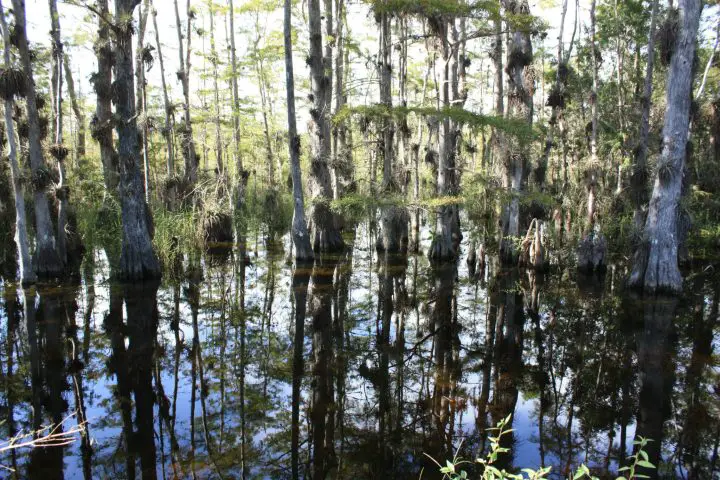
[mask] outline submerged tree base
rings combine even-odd
[[[382,207],[380,218],[381,232],[376,242],[376,250],[389,253],[402,253],[407,252],[408,246],[408,224],[410,219],[406,208],[397,206]]]
[[[313,251],[324,253],[334,253],[342,251],[345,246],[340,230],[336,216],[331,210],[328,204],[323,202],[319,202],[313,205],[308,228],[310,237],[310,241]]]
[[[39,279],[56,278],[62,276],[64,270],[64,266],[62,261],[56,250],[50,245],[39,244],[37,247],[33,257],[33,269]]]
[[[645,239],[639,246],[634,255],[633,268],[627,282],[629,288],[640,290],[651,294],[660,293],[679,294],[682,290],[682,276],[678,267],[677,254],[677,245],[670,242],[656,242],[652,244]]]
[[[607,243],[604,236],[598,232],[591,232],[582,239],[579,244],[576,252],[577,258],[577,266],[579,270],[588,273],[596,272],[601,273],[607,269],[605,259],[607,252]]]

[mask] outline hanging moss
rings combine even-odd
[[[53,182],[52,175],[50,171],[47,167],[43,165],[35,170],[32,174],[32,184],[35,191],[45,191]]]
[[[676,44],[678,33],[679,11],[675,8],[668,9],[668,11],[664,20],[660,25],[656,34],[656,42],[658,46],[660,60],[665,66],[669,65]]]
[[[548,98],[546,104],[548,107],[555,108],[555,107],[559,108],[564,109],[566,105],[565,102],[565,98],[560,89],[557,85],[553,85],[548,95]]]
[[[47,96],[39,92],[36,96],[36,106],[38,110],[43,110],[45,107],[47,103]]]
[[[69,153],[69,149],[62,144],[57,143],[50,146],[49,151],[51,154],[57,161],[62,162],[64,161]]]
[[[9,68],[0,68],[0,96],[6,100],[11,100],[15,97],[24,98],[27,91],[27,84],[26,77],[23,71],[11,67]]]

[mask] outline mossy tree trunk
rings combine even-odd
[[[305,210],[300,163],[300,140],[297,134],[295,106],[294,78],[292,52],[291,0],[285,0],[284,9],[284,48],[286,79],[287,105],[289,151],[293,196],[293,212],[292,235],[296,261],[313,259],[313,254],[305,218]]]
[[[98,71],[91,76],[91,82],[96,93],[96,111],[91,124],[91,135],[99,143],[101,160],[106,191],[114,196],[118,193],[119,178],[117,153],[114,146],[113,137],[112,88],[112,78],[113,50],[110,37],[110,33],[108,0],[97,0],[96,8],[98,12],[98,28],[97,37],[94,48],[97,59]]]
[[[177,32],[178,36],[179,60],[180,70],[176,73],[182,84],[183,98],[183,124],[181,138],[181,142],[185,168],[184,177],[186,183],[186,187],[191,189],[197,181],[198,167],[198,157],[196,153],[192,129],[190,106],[190,81],[191,57],[192,21],[195,15],[194,11],[190,8],[190,0],[187,1],[186,10],[187,22],[184,36],[180,18],[178,0],[174,0]],[[183,47],[183,38],[185,38],[187,43]]]
[[[12,118],[14,106],[13,95],[4,92],[4,108],[5,130],[9,152],[8,156],[10,167],[14,198],[16,220],[15,225],[15,241],[17,245],[18,253],[19,279],[23,285],[33,284],[37,277],[33,271],[27,230],[25,202],[23,184],[21,180],[21,171],[19,165],[13,118]],[[4,69],[12,68],[10,53],[10,33],[5,17],[4,8],[0,0],[0,24],[2,28],[4,61]]]
[[[524,139],[511,138],[507,135],[502,135],[503,147],[503,162],[504,168],[503,185],[509,198],[503,210],[501,221],[502,226],[500,250],[501,261],[506,264],[516,264],[519,259],[519,252],[516,243],[520,230],[520,198],[524,189],[528,159],[528,146]],[[517,28],[507,34],[507,94],[508,102],[506,116],[511,119],[518,119],[532,125],[533,117],[534,76],[532,67],[533,55],[530,33],[527,29]],[[502,0],[507,14],[518,15],[528,15],[530,12],[527,0],[516,1]]]
[[[309,0],[308,5],[310,43],[310,55],[309,60],[311,81],[312,107],[310,113],[309,129],[311,153],[311,167],[309,187],[313,198],[309,222],[311,244],[314,251],[323,253],[340,251],[345,247],[340,231],[339,220],[329,206],[333,196],[330,173],[328,163],[330,156],[330,142],[329,105],[327,101],[327,93],[331,80],[326,73],[330,59],[324,59],[323,52],[322,13],[320,7],[320,0]]]
[[[456,154],[456,133],[455,120],[447,116],[442,116],[439,121],[438,139],[437,196],[442,197],[452,196],[457,193],[455,180],[456,172],[455,166]],[[435,234],[432,241],[428,255],[432,260],[447,260],[456,258],[459,242],[459,229],[457,223],[456,205],[444,205],[439,207],[436,216]],[[449,36],[452,21],[442,17],[437,23],[435,32],[441,63],[440,96],[439,100],[440,108],[448,108],[452,107],[451,98],[452,81],[457,78],[457,56],[453,54]]]
[[[648,200],[647,182],[648,172],[647,162],[650,125],[650,110],[652,99],[653,84],[654,56],[656,21],[658,6],[658,0],[653,0],[649,27],[647,50],[647,63],[641,102],[641,115],[638,139],[635,149],[630,181],[633,210],[633,225],[639,235],[641,231],[645,216],[645,210]]]
[[[53,139],[54,145],[50,148],[57,161],[58,175],[59,180],[55,189],[56,197],[58,205],[57,224],[56,249],[64,265],[68,263],[68,238],[67,234],[68,218],[68,204],[69,188],[65,184],[65,161],[68,151],[63,144],[63,121],[62,102],[63,70],[62,66],[64,59],[59,19],[56,0],[49,0],[49,6],[51,25],[50,33],[52,46],[51,65],[51,87],[53,123]]]
[[[663,130],[663,143],[647,217],[641,242],[635,253],[633,268],[628,281],[631,287],[641,289],[648,293],[660,291],[681,292],[682,278],[678,264],[679,241],[685,236],[679,218],[689,131],[689,119],[693,78],[692,74],[696,40],[702,4],[699,0],[679,0],[678,36],[671,56],[667,82],[667,105]]]
[[[408,238],[408,224],[409,218],[405,207],[393,205],[383,205],[380,211],[380,232],[376,245],[378,249],[390,253],[403,252],[407,250]],[[393,108],[392,101],[392,47],[391,14],[384,11],[379,14],[379,25],[380,33],[378,71],[380,82],[380,104],[389,111]],[[382,191],[387,195],[393,195],[400,192],[396,173],[397,161],[394,141],[396,125],[393,119],[385,115],[379,122],[381,130],[378,154],[383,160],[383,172]]]
[[[138,5],[139,0],[116,0],[115,9],[116,35],[115,42],[115,89],[117,98],[115,115],[117,119],[118,149],[120,177],[120,192],[123,232],[120,262],[120,277],[130,280],[159,277],[161,273],[159,264],[152,245],[152,222],[149,208],[145,201],[142,177],[140,169],[141,158],[135,106],[134,73],[132,42],[133,31],[126,20],[132,17],[134,8]]]
[[[56,241],[51,218],[47,190],[51,182],[51,176],[43,155],[39,114],[29,45],[26,32],[25,0],[13,0],[13,11],[15,18],[15,29],[22,68],[26,83],[26,102],[28,122],[28,151],[32,175],[34,192],[33,196],[34,204],[36,238],[33,265],[36,274],[40,277],[53,277],[58,276],[62,273],[64,265],[56,249]]]

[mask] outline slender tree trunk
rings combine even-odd
[[[119,164],[120,168],[120,192],[123,232],[120,262],[120,276],[125,279],[134,280],[159,277],[161,273],[159,264],[152,245],[152,223],[151,214],[143,195],[143,185],[140,164],[141,159],[135,106],[134,75],[132,44],[132,31],[126,20],[132,18],[134,9],[137,5],[137,0],[115,0],[115,20],[118,26],[125,24],[116,31],[115,60],[115,89],[117,98],[116,107]]]
[[[293,196],[293,213],[292,234],[295,251],[295,257],[297,261],[314,259],[305,217],[304,197],[300,164],[300,140],[297,133],[295,106],[294,75],[293,69],[292,48],[291,0],[285,0],[284,7],[284,47],[286,78],[287,106],[289,151]]]
[[[164,62],[157,21],[157,10],[153,9],[153,21],[155,32],[155,37],[157,50],[157,54],[160,66],[161,78],[163,94],[164,110],[165,121],[164,130],[164,135],[166,139],[167,147],[167,176],[172,177],[175,171],[174,160],[174,146],[173,139],[174,121],[173,108],[169,100],[168,91],[166,82]]]
[[[590,29],[592,77],[592,88],[590,96],[591,124],[592,126],[590,138],[590,165],[586,172],[587,204],[587,234],[591,233],[595,224],[597,179],[598,174],[597,170],[599,162],[598,153],[598,57],[598,47],[596,39],[596,0],[591,0],[590,19],[591,25]]]
[[[238,76],[237,57],[235,43],[234,12],[234,4],[233,0],[229,0],[230,42],[231,66],[231,70],[233,121],[233,132],[234,154],[237,182],[235,203],[236,209],[240,209],[244,202],[244,191],[248,176],[248,172],[244,171],[242,159],[239,149],[240,143],[240,132],[239,115],[240,107],[237,78]]]
[[[331,209],[329,203],[333,197],[328,161],[330,156],[330,136],[329,113],[327,98],[327,90],[331,82],[326,73],[327,66],[323,56],[323,37],[321,25],[321,17],[320,0],[308,0],[308,7],[310,43],[310,54],[309,58],[313,104],[310,112],[309,135],[310,133],[311,161],[310,190],[314,200],[309,221],[309,228],[313,250],[317,252],[336,252],[345,247],[340,233],[339,220]]]
[[[73,111],[77,124],[77,139],[76,154],[79,159],[86,155],[86,134],[85,115],[76,91],[68,54],[64,52],[64,60],[63,64],[67,88],[71,101]]]
[[[50,33],[52,46],[51,65],[51,86],[53,125],[52,131],[54,143],[50,150],[57,162],[59,180],[55,189],[55,195],[58,205],[56,249],[63,264],[67,264],[67,242],[68,202],[69,189],[65,185],[65,161],[68,151],[63,144],[63,123],[62,100],[63,70],[62,66],[64,58],[59,19],[56,0],[48,0],[49,6],[51,25]]]
[[[190,7],[190,0],[187,1],[186,9],[187,21],[185,35],[187,43],[185,47],[183,45],[183,36],[178,4],[178,0],[174,0],[174,4],[179,47],[179,61],[180,69],[177,74],[181,81],[184,101],[183,106],[184,115],[183,118],[183,128],[181,140],[185,168],[184,177],[188,187],[192,189],[197,180],[198,161],[193,136],[190,109],[190,82],[191,54],[192,22],[195,14]]]
[[[266,157],[268,172],[268,183],[270,188],[274,188],[275,184],[274,161],[274,157],[272,149],[272,142],[269,123],[268,119],[269,115],[268,108],[269,101],[268,94],[268,81],[264,66],[264,61],[263,54],[260,52],[259,45],[262,39],[262,33],[260,27],[259,12],[256,12],[256,19],[255,23],[256,35],[253,48],[255,73],[256,73],[260,92],[265,146]]]
[[[118,158],[114,145],[113,140],[112,85],[113,48],[111,43],[110,34],[108,0],[98,0],[96,7],[99,13],[98,24],[98,33],[95,48],[97,59],[98,71],[90,77],[96,93],[96,111],[91,123],[91,135],[99,143],[101,160],[106,191],[113,196],[117,194],[119,181]]]
[[[12,0],[15,19],[15,29],[23,72],[27,83],[26,102],[29,132],[28,144],[30,165],[32,173],[34,192],[35,232],[36,231],[35,251],[33,260],[35,273],[40,277],[50,277],[59,276],[62,272],[64,265],[56,250],[56,245],[47,194],[47,190],[51,182],[51,177],[43,156],[39,118],[34,80],[26,29],[25,0]]]
[[[143,181],[145,201],[149,203],[149,178],[150,174],[149,167],[148,136],[148,116],[146,106],[146,80],[145,76],[144,41],[149,11],[151,7],[150,0],[142,0],[142,6],[139,14],[138,31],[138,35],[136,45],[135,62],[136,88],[136,109],[138,118],[141,120],[141,127],[140,132],[142,139],[143,177]]]
[[[216,47],[215,34],[215,10],[213,2],[209,1],[208,6],[210,18],[210,34],[211,56],[211,61],[213,68],[213,83],[215,106],[215,116],[214,120],[215,126],[215,137],[216,163],[218,174],[224,177],[224,169],[221,127],[220,104],[220,99],[218,82],[219,74],[218,70],[219,58]]]
[[[335,0],[336,12],[335,43],[335,105],[334,114],[338,114],[346,103],[347,98],[344,87],[349,70],[345,68],[345,61],[347,54],[344,26],[346,21],[345,0]],[[340,198],[345,188],[350,184],[352,176],[352,155],[348,145],[348,130],[345,124],[335,125],[333,132],[333,191],[335,199]]]
[[[679,0],[678,37],[671,57],[667,83],[667,105],[663,130],[663,143],[642,240],[635,253],[633,269],[628,280],[629,285],[649,293],[660,291],[681,292],[682,278],[678,264],[679,241],[682,236],[678,228],[687,143],[689,136],[689,117],[693,78],[692,71],[696,40],[702,4],[699,0]]]
[[[21,172],[18,162],[18,157],[13,120],[12,116],[14,107],[13,96],[6,96],[4,100],[5,131],[9,148],[9,158],[15,205],[16,220],[15,225],[15,240],[18,250],[19,279],[24,286],[34,283],[37,278],[32,267],[27,230],[24,191],[23,184],[21,180]],[[2,29],[4,53],[4,68],[8,70],[12,68],[10,54],[10,33],[5,17],[4,8],[0,0],[0,25]]]
[[[654,53],[656,22],[658,7],[658,0],[653,0],[652,4],[647,49],[647,63],[644,84],[641,101],[642,106],[638,142],[634,154],[633,169],[630,182],[632,199],[634,209],[633,222],[635,228],[639,236],[642,229],[645,216],[644,210],[648,201],[647,186],[647,167],[648,145],[650,126],[650,111],[653,86]]]

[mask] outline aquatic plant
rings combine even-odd
[[[494,435],[488,437],[491,443],[489,451],[485,457],[476,459],[475,462],[483,466],[482,480],[536,480],[548,478],[552,468],[551,466],[535,469],[525,468],[520,469],[520,473],[509,472],[504,469],[500,469],[495,466],[499,456],[508,452],[509,449],[501,446],[501,438],[505,435],[512,433],[513,429],[509,427],[511,423],[512,413],[497,423],[496,427],[487,429]],[[629,457],[629,464],[617,470],[623,475],[618,476],[615,480],[628,480],[649,478],[646,474],[637,473],[638,468],[653,469],[657,468],[649,460],[648,455],[644,449],[651,440],[640,437],[633,443],[637,451]],[[471,464],[472,462],[460,459],[457,452],[452,460],[446,460],[445,465],[441,465],[438,461],[426,454],[439,468],[439,472],[443,474],[443,479],[454,480],[460,480],[469,478],[467,471],[459,467],[465,464]],[[581,464],[570,478],[574,480],[580,480],[586,478],[592,480],[599,480],[599,477],[593,476],[590,469],[586,464]]]

